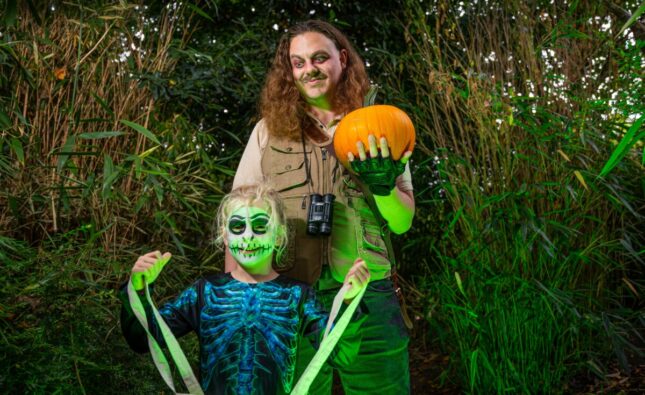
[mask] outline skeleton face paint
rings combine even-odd
[[[270,222],[270,217],[266,210],[252,206],[243,206],[233,211],[230,215],[227,222],[227,229],[226,244],[230,252],[234,258],[244,269],[254,271],[263,270],[271,266],[273,252],[276,242],[276,233],[275,228]]]

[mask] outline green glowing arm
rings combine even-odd
[[[389,228],[396,234],[401,234],[410,229],[415,209],[414,197],[411,191],[400,191],[396,185],[396,180],[405,170],[405,166],[409,160],[412,152],[408,151],[396,162],[390,155],[389,148],[386,138],[382,137],[378,145],[374,135],[370,135],[368,139],[369,143],[369,158],[362,142],[358,141],[356,145],[359,155],[358,161],[350,152],[348,156],[351,167],[358,177],[362,181],[368,186],[374,197],[379,212],[388,223]]]
[[[162,255],[158,250],[154,252],[151,252],[139,257],[132,270],[131,281],[135,290],[139,291],[144,289],[144,277],[146,283],[150,284],[154,282],[166,264],[167,264],[171,257],[171,253],[166,253]]]
[[[414,198],[411,191],[400,191],[396,186],[387,196],[373,195],[379,211],[388,224],[391,231],[397,234],[403,234],[410,229],[415,210],[415,205]]]

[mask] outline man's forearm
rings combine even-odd
[[[391,231],[397,234],[405,233],[411,227],[415,209],[415,204],[412,192],[402,192],[396,186],[389,195],[384,196],[374,195],[375,201],[380,213],[387,222]]]

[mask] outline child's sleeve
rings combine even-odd
[[[199,327],[199,296],[200,282],[193,285],[181,293],[176,299],[171,302],[167,303],[158,310],[160,314],[172,332],[176,337],[180,337]],[[119,297],[123,303],[121,311],[121,326],[124,337],[131,348],[135,351],[141,353],[149,352],[146,332],[135,316],[128,298],[127,291],[127,287],[123,287],[119,293]],[[151,307],[147,300],[141,291],[139,295],[145,310],[148,321],[148,325],[153,336],[161,346],[165,346],[159,327],[152,313]]]
[[[361,326],[367,317],[365,308],[361,302],[358,307],[352,318],[335,347],[331,353],[328,362],[335,367],[348,366],[357,356],[362,338]],[[307,286],[303,308],[303,326],[304,330],[303,335],[307,337],[313,346],[318,349],[321,344],[329,315],[322,305],[317,299],[315,291],[311,288]],[[338,319],[347,306],[343,303]]]

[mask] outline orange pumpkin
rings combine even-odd
[[[411,120],[405,112],[396,107],[388,105],[373,105],[360,108],[350,113],[343,118],[337,127],[334,137],[334,148],[338,159],[346,168],[350,169],[347,153],[351,152],[357,160],[359,156],[356,145],[357,141],[362,141],[369,157],[369,150],[368,135],[373,134],[377,139],[377,145],[383,135],[387,138],[391,157],[395,160],[399,160],[405,152],[413,150],[415,142],[415,130]]]

